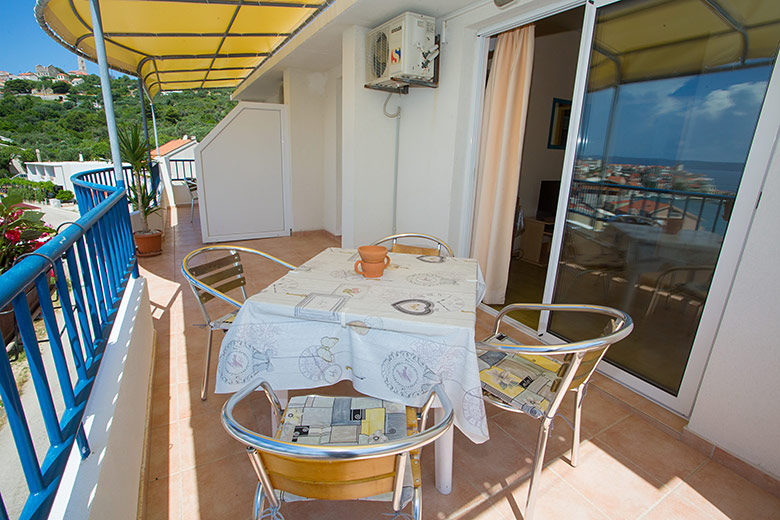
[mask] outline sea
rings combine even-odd
[[[744,162],[720,162],[688,160],[690,161],[653,158],[645,158],[614,156],[609,159],[609,163],[618,164],[653,165],[673,167],[681,164],[683,170],[712,178],[716,189],[723,192],[736,194],[740,183],[744,168]],[[701,213],[700,229],[705,229],[720,234],[724,234],[728,223],[722,217],[722,208],[718,210],[718,203],[706,203]],[[699,208],[696,203],[693,207],[688,206],[688,213],[699,214]],[[677,201],[670,201],[676,207],[681,210],[683,209]]]
[[[705,161],[650,158],[642,158],[618,156],[614,156],[609,159],[609,163],[618,164],[655,165],[673,167],[681,165],[684,170],[693,173],[705,175],[713,179],[713,183],[718,190],[730,193],[736,193],[739,185],[744,168],[744,162],[719,162]]]

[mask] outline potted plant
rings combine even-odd
[[[149,144],[147,140],[142,137],[139,124],[124,128],[118,133],[120,153],[123,161],[131,165],[134,186],[128,189],[128,198],[134,210],[139,212],[141,219],[142,226],[140,230],[133,233],[138,256],[153,256],[162,253],[162,230],[149,228],[148,217],[160,210],[154,194],[147,186],[145,171],[149,170],[149,163],[148,158]]]
[[[34,251],[49,240],[54,231],[43,222],[41,212],[26,210],[22,204],[22,196],[11,194],[0,199],[0,276],[6,271],[11,268],[21,255]],[[12,339],[15,331],[15,321],[12,307],[10,304],[0,310],[0,333],[6,345]],[[38,293],[31,287],[27,292],[27,298],[30,309],[34,311],[38,306]]]

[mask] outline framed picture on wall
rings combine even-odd
[[[550,128],[548,142],[548,148],[555,149],[563,149],[565,148],[568,131],[571,112],[571,101],[557,98],[553,98]]]

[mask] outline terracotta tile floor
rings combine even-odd
[[[585,399],[581,461],[575,470],[567,462],[571,431],[563,421],[556,421],[548,451],[548,465],[543,472],[537,519],[634,518],[653,519],[780,518],[780,499],[766,492],[678,440],[685,421],[597,373]],[[198,223],[190,224],[188,207],[173,215],[165,240],[163,256],[141,259],[142,273],[148,279],[157,338],[151,417],[145,515],[146,519],[249,519],[256,480],[242,448],[223,431],[218,413],[227,396],[210,393],[207,401],[201,401],[199,395],[204,359],[205,330],[194,325],[203,321],[194,298],[179,269],[186,253],[202,245]],[[434,486],[432,449],[424,452],[424,487],[423,510],[425,519],[520,519],[524,510],[537,423],[525,416],[489,409],[491,441],[477,446],[455,431],[454,490],[449,496],[439,495]],[[285,505],[282,511],[288,519],[382,518],[390,509],[383,505],[348,502],[312,502]],[[268,252],[298,265],[328,246],[340,245],[323,234],[248,241],[242,244]],[[254,396],[239,414],[267,432],[270,418],[266,400]],[[284,270],[247,267],[251,294],[282,275]],[[489,316],[480,315],[476,336],[486,337]],[[210,385],[212,389],[221,334],[216,335]],[[351,387],[343,382],[328,391],[339,393],[351,392]]]

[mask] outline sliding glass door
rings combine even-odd
[[[560,206],[556,232],[559,257],[548,277],[548,297],[555,303],[587,303],[608,305],[626,310],[635,319],[635,330],[630,338],[611,348],[605,360],[616,369],[674,398],[679,394],[729,226],[777,54],[780,37],[780,2],[749,2],[734,0],[623,0],[597,9],[589,56],[580,56],[588,70],[577,137],[569,140],[570,170],[565,173],[567,200]],[[564,316],[542,323],[548,333],[565,338],[579,338],[595,331],[596,324]]]

